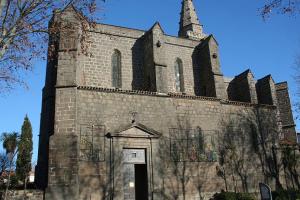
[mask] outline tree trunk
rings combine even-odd
[[[9,170],[8,179],[6,189],[4,199],[5,200],[7,199],[8,190],[9,188],[11,175],[12,161],[10,161],[10,165]]]
[[[24,184],[24,200],[28,199],[27,198],[26,196],[27,182],[27,174],[25,175]]]
[[[17,28],[16,26],[9,32],[11,33],[7,33],[4,31],[1,33],[4,35],[4,39],[6,36],[7,35],[9,35],[9,37],[6,41],[6,39],[3,40],[5,41],[1,41],[4,43],[0,50],[0,59],[2,59],[3,58],[5,53],[6,53],[8,49],[11,45],[12,44],[15,37],[17,36],[15,36],[16,34]]]

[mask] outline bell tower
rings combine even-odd
[[[193,0],[182,0],[182,7],[180,21],[179,25],[180,24],[178,36],[183,38],[187,38],[195,40],[199,40],[203,39],[206,35],[203,32],[203,28],[199,21],[199,20],[197,16],[193,2]]]

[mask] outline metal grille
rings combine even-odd
[[[87,161],[98,162],[105,161],[105,138],[104,133],[105,135],[105,130],[104,126],[100,125],[81,125],[80,128],[80,160]]]
[[[192,129],[184,129],[173,128],[169,129],[170,133],[170,155],[173,161],[178,162],[213,162],[217,161],[217,155],[215,146],[216,146],[214,138],[211,135],[205,138],[200,128]]]

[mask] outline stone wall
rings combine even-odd
[[[277,126],[276,115],[276,107],[270,106],[262,106],[256,109],[251,104],[225,101],[221,101],[214,98],[170,94],[166,95],[149,92],[120,90],[81,86],[77,88],[63,88],[57,89],[55,129],[55,134],[50,138],[49,179],[46,199],[73,198],[80,194],[80,199],[98,199],[107,193],[111,188],[109,180],[111,169],[110,157],[112,156],[110,148],[110,140],[104,137],[107,132],[114,133],[132,123],[134,113],[134,120],[162,134],[161,139],[152,141],[152,148],[148,140],[128,139],[127,143],[119,146],[115,139],[115,156],[123,148],[145,148],[149,154],[150,148],[153,156],[149,165],[149,177],[154,177],[152,184],[151,192],[159,198],[162,188],[162,183],[160,166],[162,166],[160,157],[161,143],[165,138],[169,147],[170,129],[178,127],[181,122],[186,129],[200,127],[208,142],[220,136],[228,127],[243,128],[242,133],[249,136],[247,131],[251,124],[258,125],[264,122],[258,123],[257,114],[270,125],[276,138],[277,131],[272,128]],[[102,126],[106,128],[98,133],[105,145],[102,151],[105,159],[97,162],[81,160],[80,141],[83,127],[95,127]],[[222,179],[216,175],[217,162],[202,162],[189,165],[190,171],[200,170],[201,175],[206,174],[202,189],[204,193],[218,191],[225,187]],[[262,177],[258,172],[252,170],[259,167],[259,163],[255,163],[252,158],[256,156],[253,152],[247,156],[252,156],[249,172],[251,179],[251,192],[257,186],[253,183],[261,181]],[[115,166],[115,187],[119,186],[115,195],[116,199],[122,199],[122,169]],[[191,199],[200,194],[195,188],[195,184],[191,182],[187,186]],[[170,195],[172,185],[165,185],[164,192]],[[170,154],[168,147],[163,153]],[[165,176],[169,178],[170,172],[166,172]],[[101,147],[103,142],[94,144]],[[201,166],[205,166],[201,173]],[[250,149],[250,140],[248,145]]]
[[[291,106],[291,104],[288,91],[288,87],[287,82],[284,82],[276,84],[276,91],[279,109],[280,117],[282,125],[284,139],[293,142],[298,140],[296,140],[296,136],[295,125],[294,121]]]
[[[154,42],[154,48],[156,48],[156,41],[149,40],[146,44],[142,42],[145,32],[142,31],[106,25],[98,25],[97,28],[102,30],[101,32],[93,31],[90,34],[91,45],[90,50],[94,55],[91,57],[82,57],[80,60],[80,85],[93,86],[100,87],[111,88],[111,57],[115,49],[119,50],[122,55],[122,89],[143,89],[142,85],[147,85],[147,80],[144,76],[143,72],[151,66],[147,67],[151,62],[154,64],[153,56],[147,59],[143,46],[151,45],[151,49],[147,48],[151,51],[153,50],[152,43]],[[167,78],[166,82],[168,92],[175,92],[175,76],[174,67],[176,59],[179,58],[182,60],[183,64],[184,87],[187,94],[195,94],[194,81],[194,62],[191,56],[193,54],[195,46],[199,45],[199,42],[191,41],[184,39],[179,39],[171,37],[172,36],[163,35],[161,39],[164,50],[164,65],[166,65],[166,72]],[[105,49],[105,51],[99,51],[99,49]],[[147,62],[143,62],[145,58]],[[153,82],[155,82],[152,77]]]
[[[48,174],[49,145],[49,138],[54,132],[55,103],[55,88],[57,77],[58,52],[59,41],[57,35],[52,35],[49,39],[49,47],[54,46],[56,55],[48,59],[46,69],[46,76],[45,85],[42,91],[42,103],[40,125],[39,143],[38,154],[38,162],[35,170],[36,184],[39,188],[44,189],[46,188],[48,181],[48,176],[44,174]]]
[[[187,199],[194,199],[205,193],[213,193],[225,188],[224,182],[215,169],[219,167],[217,153],[219,147],[227,140],[235,142],[244,167],[242,172],[229,180],[230,190],[234,190],[233,184],[239,192],[247,188],[251,193],[256,191],[258,182],[264,181],[259,160],[259,152],[254,144],[259,145],[257,138],[270,138],[272,145],[276,143],[281,130],[279,124],[276,105],[265,105],[257,104],[255,82],[249,70],[233,80],[234,86],[228,100],[220,64],[217,42],[212,35],[201,41],[194,41],[165,35],[158,22],[148,32],[101,24],[90,30],[88,34],[90,57],[81,53],[76,31],[69,35],[61,33],[57,55],[57,62],[48,64],[49,68],[57,66],[57,70],[47,70],[47,80],[55,80],[45,86],[42,112],[40,146],[38,167],[39,177],[45,176],[48,169],[47,179],[43,179],[47,199],[104,199],[114,196],[116,200],[124,200],[125,188],[122,160],[122,149],[130,148],[145,149],[147,156],[147,166],[149,193],[149,198],[160,199],[164,198],[175,199],[183,195],[180,181],[184,180]],[[172,130],[178,131],[178,135],[187,132],[193,137],[201,132],[204,139],[205,149],[196,161],[190,162],[171,160],[173,139]],[[111,57],[115,49],[121,52],[122,68],[122,88],[112,88]],[[177,58],[182,59],[185,93],[176,93],[174,85],[175,79],[174,64]],[[278,106],[282,110],[281,115],[291,122],[291,114],[287,90],[282,93],[277,89],[277,96],[284,99]],[[74,19],[74,10],[67,8],[62,16],[64,23]],[[141,135],[125,135],[127,129],[143,131]],[[232,137],[223,138],[229,133],[235,133]],[[246,186],[241,180],[247,178]],[[183,179],[181,175],[188,176],[188,179]],[[56,78],[51,77],[55,71]],[[176,152],[180,155],[184,153]]]
[[[236,76],[235,77],[229,84],[228,89],[227,87],[228,94],[228,98],[233,101],[237,101],[246,102],[257,104],[257,95],[254,78],[253,75],[250,70],[246,70],[246,71]]]
[[[270,75],[267,76],[258,80],[256,84],[256,89],[257,93],[258,103],[263,104],[274,105],[278,105],[276,94],[275,84],[274,81]]]
[[[44,200],[44,192],[40,190],[26,190],[26,200]],[[8,196],[7,199],[12,200],[22,200],[24,199],[25,191],[23,190],[11,190],[8,192]],[[1,191],[1,195],[3,196],[5,192],[6,191]]]
[[[213,138],[217,139],[228,127],[243,128],[243,133],[248,137],[247,127],[251,127],[251,123],[257,125],[257,112],[261,113],[261,118],[267,121],[271,126],[275,137],[278,132],[273,130],[276,126],[276,107],[262,107],[257,110],[248,104],[229,102],[222,102],[216,99],[211,99],[202,97],[188,96],[182,96],[158,95],[154,93],[141,92],[140,94],[133,92],[127,91],[96,88],[80,87],[78,91],[78,102],[77,123],[80,125],[101,125],[105,126],[105,132],[99,133],[103,135],[108,132],[112,133],[116,132],[132,122],[132,113],[136,113],[135,120],[140,123],[162,134],[161,140],[152,140],[152,148],[153,160],[150,162],[153,167],[152,175],[149,171],[149,177],[153,175],[154,179],[152,191],[160,200],[162,187],[162,177],[170,177],[171,171],[166,172],[163,176],[159,168],[163,165],[159,159],[162,152],[160,147],[162,139],[167,139],[167,148],[164,153],[169,154],[169,147],[170,129],[178,127],[178,123],[184,123],[185,128],[195,129],[196,127],[200,127],[206,137],[208,142]],[[109,140],[105,139],[106,143],[105,155],[106,161],[97,163],[79,162],[79,183],[80,191],[84,192],[85,196],[91,196],[98,197],[104,195],[96,189],[92,189],[94,185],[102,185],[101,190],[111,186],[103,180],[109,175],[110,170],[109,165]],[[199,177],[204,179],[204,183],[202,188],[203,193],[219,191],[224,188],[224,184],[221,178],[216,175],[216,168],[218,164],[214,162],[189,163],[187,168],[192,171],[201,173]],[[262,181],[263,177],[257,169],[260,165],[254,161],[256,157],[255,153],[250,151],[248,155],[252,158],[248,173],[251,178],[249,186],[250,191],[254,192],[256,188],[256,183]],[[118,143],[119,140],[114,140],[115,154],[123,148],[144,148],[150,151],[150,144],[148,140],[128,139],[125,146],[123,142]],[[122,199],[123,178],[122,169],[116,167],[115,182],[117,190],[115,198]],[[195,187],[195,183],[191,180],[187,186],[189,195],[189,199],[194,198],[199,194]],[[171,185],[165,184],[165,191],[170,196]],[[247,149],[251,147],[249,137],[248,139]],[[201,167],[205,166],[203,172],[201,172]],[[169,181],[177,182],[171,178]],[[79,135],[81,130],[77,129]],[[204,177],[202,173],[206,174]],[[240,182],[239,187],[241,191]]]
[[[141,48],[141,44],[137,42],[137,38],[129,35],[130,32],[125,35],[120,32],[122,36],[118,36],[104,33],[90,32],[90,38],[92,45],[90,46],[90,50],[94,56],[90,57],[83,57],[80,61],[80,66],[79,71],[80,80],[78,84],[83,85],[95,86],[102,87],[112,87],[112,73],[111,69],[112,55],[115,49],[121,52],[122,68],[122,87],[125,89],[132,89],[132,85],[133,75],[136,77],[133,77],[141,80],[142,76],[133,72],[139,72],[138,68],[142,66],[143,60]],[[136,84],[138,89],[141,84]]]

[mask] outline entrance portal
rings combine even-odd
[[[135,169],[135,194],[136,200],[147,200],[148,198],[148,186],[147,169],[147,165],[145,164],[136,164],[134,165]]]
[[[148,198],[148,175],[147,171],[146,154],[146,150],[144,149],[125,149],[123,150],[124,162],[123,171],[124,193],[124,200],[147,200]]]

